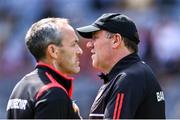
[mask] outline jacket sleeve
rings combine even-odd
[[[72,104],[72,102],[68,95],[62,90],[58,88],[53,88],[47,92],[40,97],[37,101],[35,105],[35,118],[38,119],[48,118],[49,119],[79,119],[79,117],[77,113],[75,113]]]
[[[137,108],[141,102],[143,98],[144,93],[142,83],[138,83],[139,80],[137,80],[138,78],[133,76],[123,75],[121,75],[115,79],[115,83],[112,89],[111,93],[112,93],[109,98],[107,102],[107,105],[105,109],[104,117],[109,119],[118,119],[123,118],[125,119],[132,118],[130,119],[134,118],[135,113]]]

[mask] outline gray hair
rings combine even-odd
[[[35,58],[38,62],[38,60],[45,57],[46,55],[46,53],[45,52],[49,44],[51,44],[60,45],[61,43],[62,36],[61,33],[63,33],[59,30],[62,28],[59,28],[65,24],[68,24],[68,20],[63,18],[45,18],[33,24],[28,31],[25,38],[25,42],[27,46],[27,47],[31,53]]]

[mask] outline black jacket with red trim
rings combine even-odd
[[[28,74],[19,82],[18,82],[13,91],[10,97],[7,107],[7,118],[10,119],[26,119],[24,118],[33,119],[54,118],[59,119],[57,118],[70,119],[78,119],[80,118],[73,108],[72,103],[71,97],[72,93],[72,82],[73,78],[68,77],[64,75],[50,66],[46,64],[40,63],[38,63],[35,70],[32,72]]]
[[[125,57],[116,64],[112,69],[108,75],[101,74],[100,77],[105,80],[104,81],[104,85],[100,88],[98,93],[92,106],[91,109],[89,117],[98,119],[102,118],[109,119],[136,119],[147,118],[151,119],[153,118],[160,119],[164,119],[165,117],[165,102],[163,93],[159,84],[155,77],[155,76],[150,68],[142,61],[140,59],[136,53],[134,53]]]

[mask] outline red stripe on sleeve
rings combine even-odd
[[[116,119],[119,119],[121,114],[122,106],[123,105],[124,93],[122,93],[120,99],[120,104],[118,108],[118,114]]]
[[[117,110],[119,102],[120,94],[121,93],[118,93],[116,99],[115,107],[114,110],[113,119],[116,119]]]

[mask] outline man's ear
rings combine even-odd
[[[115,48],[120,47],[122,43],[122,38],[120,34],[114,34],[112,41],[112,47]]]
[[[51,57],[56,59],[57,57],[58,52],[57,54],[57,48],[54,44],[50,44],[49,46],[48,44],[47,50],[47,54]]]

